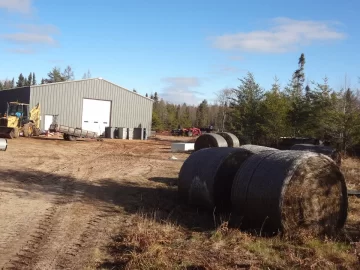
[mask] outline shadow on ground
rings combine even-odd
[[[10,192],[20,197],[28,196],[30,200],[39,193],[44,193],[67,197],[69,197],[69,200],[62,200],[64,205],[72,201],[71,197],[75,196],[79,193],[86,197],[85,203],[93,204],[99,201],[122,207],[129,214],[141,213],[152,218],[159,223],[168,222],[174,223],[193,232],[205,232],[214,230],[221,222],[221,217],[209,212],[198,209],[194,209],[182,204],[178,198],[177,191],[177,178],[154,177],[147,179],[157,185],[142,186],[135,183],[119,179],[115,180],[110,178],[100,180],[93,183],[85,180],[54,174],[37,171],[27,171],[23,172],[15,170],[5,170],[0,172],[0,183],[6,186],[12,183],[17,187]],[[359,241],[360,237],[360,224],[348,224],[348,230],[349,236],[353,239]],[[109,262],[104,263],[110,265],[102,265],[102,269],[124,269],[125,265],[113,265]],[[123,252],[120,249],[115,252]]]
[[[17,188],[12,191],[14,195],[24,197],[24,194],[29,194],[29,199],[33,198],[35,193],[45,193],[69,197],[69,199],[64,201],[71,201],[70,198],[80,193],[86,198],[88,198],[87,203],[96,203],[96,201],[100,201],[122,207],[128,214],[140,213],[151,216],[156,212],[156,219],[160,222],[167,221],[172,222],[191,230],[196,231],[206,231],[215,229],[213,214],[208,212],[190,208],[183,204],[178,200],[176,183],[177,179],[171,178],[154,177],[149,179],[151,182],[164,184],[164,187],[154,186],[142,186],[125,180],[103,179],[94,183],[87,181],[66,176],[36,171],[26,171],[6,170],[0,172],[0,182],[5,184],[14,183]]]

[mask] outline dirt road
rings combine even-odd
[[[95,141],[85,141],[69,142],[59,139],[31,138],[20,138],[9,141],[8,151],[0,153],[0,269],[94,269],[107,254],[104,248],[110,240],[113,232],[120,222],[126,222],[127,215],[138,210],[144,194],[155,192],[157,184],[164,178],[176,177],[182,163],[169,160],[172,155],[169,151],[170,142],[106,140],[101,142]],[[186,158],[187,154],[179,154],[175,156],[181,160]]]

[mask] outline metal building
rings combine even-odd
[[[110,82],[100,78],[95,78],[86,80],[70,81],[32,86],[0,91],[0,113],[4,113],[6,109],[6,102],[15,101],[29,103],[31,108],[39,102],[41,110],[41,122],[40,129],[47,130],[53,121],[53,116],[57,114],[57,121],[59,124],[77,127],[103,134],[106,126],[116,127],[135,128],[139,127],[146,128],[148,134],[150,134],[152,117],[153,100],[132,91],[123,88]]]

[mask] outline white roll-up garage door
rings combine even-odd
[[[99,135],[103,134],[105,131],[105,127],[109,126],[110,122],[111,101],[100,100],[88,99],[83,99],[83,104],[82,127],[83,129],[95,132]]]

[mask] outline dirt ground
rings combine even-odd
[[[61,139],[33,138],[20,138],[8,141],[8,148],[6,152],[1,152],[0,175],[0,268],[27,269],[77,269],[92,268],[101,260],[103,249],[110,240],[112,231],[125,219],[127,214],[138,210],[142,193],[150,192],[163,177],[175,177],[181,165],[181,160],[186,158],[187,154],[176,154],[177,160],[171,161],[170,142],[146,141],[127,141],[117,140],[68,142]]]
[[[213,235],[208,238],[204,231],[214,231],[212,216],[190,218],[190,212],[179,212],[174,199],[176,195],[176,180],[183,161],[187,158],[188,154],[170,152],[171,141],[177,138],[142,141],[109,140],[99,141],[92,140],[71,142],[56,138],[20,138],[8,141],[9,146],[6,152],[0,152],[0,269],[126,269],[174,269],[171,263],[157,266],[137,255],[146,252],[128,248],[128,244],[135,242],[142,246],[156,248],[152,258],[171,260],[186,260],[181,253],[186,251],[185,246],[179,245],[180,251],[172,245],[181,239],[188,241],[195,247],[209,242]],[[253,253],[244,252],[236,258],[241,261],[223,269],[245,269],[254,262],[262,262],[262,255],[257,253],[257,246],[250,246],[250,241],[247,250],[255,249]],[[139,237],[143,231],[156,236],[146,246],[142,241],[147,238]],[[170,246],[176,254],[173,258],[163,259],[167,256],[159,254],[160,246],[171,254]],[[162,219],[169,220],[171,216],[176,216],[176,227],[161,224]],[[350,252],[353,257],[344,259],[347,265],[352,266],[352,260],[356,260],[354,250],[345,248],[344,253]],[[359,215],[353,213],[351,230],[358,230]],[[351,207],[357,211],[360,204],[358,199]],[[207,259],[204,254],[204,260],[195,256],[193,260],[198,260],[205,264]],[[351,187],[359,187],[357,175]],[[169,238],[164,242],[159,242],[167,233]],[[232,268],[245,262],[245,268]],[[190,266],[184,269],[212,269],[210,268],[192,268]],[[219,249],[226,239],[220,239],[222,244],[215,247]],[[146,216],[153,217],[145,222]],[[217,245],[216,238],[211,246]],[[170,160],[173,155],[178,160]],[[194,237],[200,241],[194,243]]]

